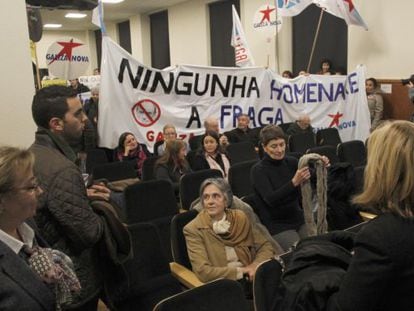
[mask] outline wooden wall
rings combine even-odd
[[[382,79],[377,81],[379,84],[384,86],[391,85],[391,93],[383,92],[384,106],[384,119],[410,120],[411,116],[414,112],[414,104],[411,103],[408,97],[408,89],[406,86],[402,85],[401,80],[389,79]]]

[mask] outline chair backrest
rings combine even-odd
[[[278,126],[282,129],[285,134],[286,134],[287,129],[291,126],[289,125],[291,125],[295,122],[288,122],[286,123],[278,124]]]
[[[325,128],[327,129],[322,129],[317,131],[316,136],[316,141],[318,146],[327,145],[329,145],[337,147],[337,145],[341,143],[341,139],[337,128]]]
[[[92,149],[87,152],[86,163],[86,173],[91,174],[95,166],[105,164],[109,162],[106,152],[102,149]]]
[[[248,311],[248,304],[244,296],[243,290],[241,286],[237,281],[226,279],[219,279],[198,287],[186,291],[166,299],[158,303],[154,309],[154,311],[189,311],[198,310],[231,311]]]
[[[262,263],[257,267],[255,277],[253,283],[254,303],[255,307],[255,311],[264,311],[273,310],[273,304],[281,278],[283,269],[282,265],[275,259],[271,259]]]
[[[135,169],[136,161],[125,161],[123,162],[114,162],[95,166],[92,171],[93,178],[96,180],[99,179],[106,179],[109,181],[124,180],[122,179],[137,178],[137,173]]]
[[[186,157],[187,161],[191,168],[192,169],[194,170],[195,165],[194,165],[197,152],[197,150],[190,150],[189,152],[188,150]]]
[[[199,192],[200,186],[205,179],[212,178],[216,178],[223,177],[221,171],[212,169],[208,169],[206,170],[202,170],[186,174],[181,177],[180,182],[179,191],[180,193],[181,207],[186,210],[190,209],[191,204],[195,199],[199,197]]]
[[[359,166],[354,168],[355,178],[355,194],[361,193],[363,189],[364,181],[364,176],[365,166]]]
[[[198,136],[194,136],[190,138],[189,139],[189,143],[190,149],[195,151],[196,150],[201,146],[202,139],[204,135],[196,135]]]
[[[333,146],[327,145],[325,146],[321,146],[315,147],[308,149],[306,153],[314,153],[328,157],[330,161],[330,164],[334,164],[339,162],[339,159],[336,153],[336,148]]]
[[[126,220],[128,224],[151,221],[152,220],[175,215],[178,211],[175,194],[171,183],[165,180],[152,180],[150,181],[141,182],[128,186],[125,190]]]
[[[230,167],[228,176],[228,180],[234,195],[240,198],[248,195],[254,192],[251,182],[250,175],[250,171],[252,166],[256,164],[258,160],[250,160],[252,161],[247,161],[235,164]]]
[[[116,296],[118,300],[115,304],[117,310],[130,310],[131,305],[138,310],[152,310],[159,301],[182,291],[179,283],[171,274],[168,260],[164,254],[158,230],[153,224],[145,223],[129,225],[128,227],[131,237],[134,256],[122,265],[123,272],[128,276],[121,286],[117,289],[118,293]]]
[[[230,144],[226,147],[226,151],[230,159],[232,165],[242,162],[253,160],[257,160],[260,158],[259,157],[256,151],[253,143],[249,141],[245,141],[245,142],[234,143]]]
[[[191,221],[197,216],[198,212],[196,210],[193,210],[175,215],[172,219],[171,224],[171,246],[172,254],[174,261],[186,267],[191,270],[192,269],[187,250],[186,241],[183,232],[183,228]]]
[[[355,167],[362,166],[366,164],[366,150],[365,146],[363,142],[358,140],[354,140],[345,142],[338,145],[337,153],[339,158],[341,162],[347,162]]]
[[[155,178],[155,172],[154,167],[155,169],[155,163],[159,158],[159,156],[152,156],[154,157],[150,157],[144,160],[142,168],[142,181],[147,181],[156,179]]]
[[[299,134],[289,136],[289,150],[292,152],[298,152],[304,154],[307,150],[316,146],[315,141],[315,137],[314,133],[310,132]]]

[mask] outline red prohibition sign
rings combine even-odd
[[[148,127],[154,124],[160,118],[161,112],[159,105],[155,102],[149,99],[143,99],[145,100],[138,101],[132,108],[132,113],[135,120],[138,124],[144,127]]]

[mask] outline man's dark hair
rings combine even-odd
[[[49,122],[51,118],[55,117],[63,119],[68,109],[67,99],[72,98],[77,96],[75,91],[71,87],[53,85],[42,89],[37,92],[33,98],[32,105],[32,115],[35,122],[37,126],[43,127],[47,129],[49,128]]]

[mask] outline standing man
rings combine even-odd
[[[110,190],[104,186],[96,185],[86,189],[80,170],[75,163],[76,155],[70,146],[81,139],[87,118],[84,112],[80,101],[76,94],[71,88],[62,86],[51,86],[42,89],[34,96],[32,104],[32,116],[38,128],[35,137],[35,143],[29,148],[35,155],[35,162],[34,171],[44,192],[40,198],[36,222],[42,235],[52,248],[61,250],[71,257],[82,288],[80,294],[73,303],[74,310],[96,310],[98,298],[102,288],[102,277],[98,271],[96,245],[101,239],[103,231],[103,225],[100,219],[91,209],[88,198],[98,198],[109,201]]]

